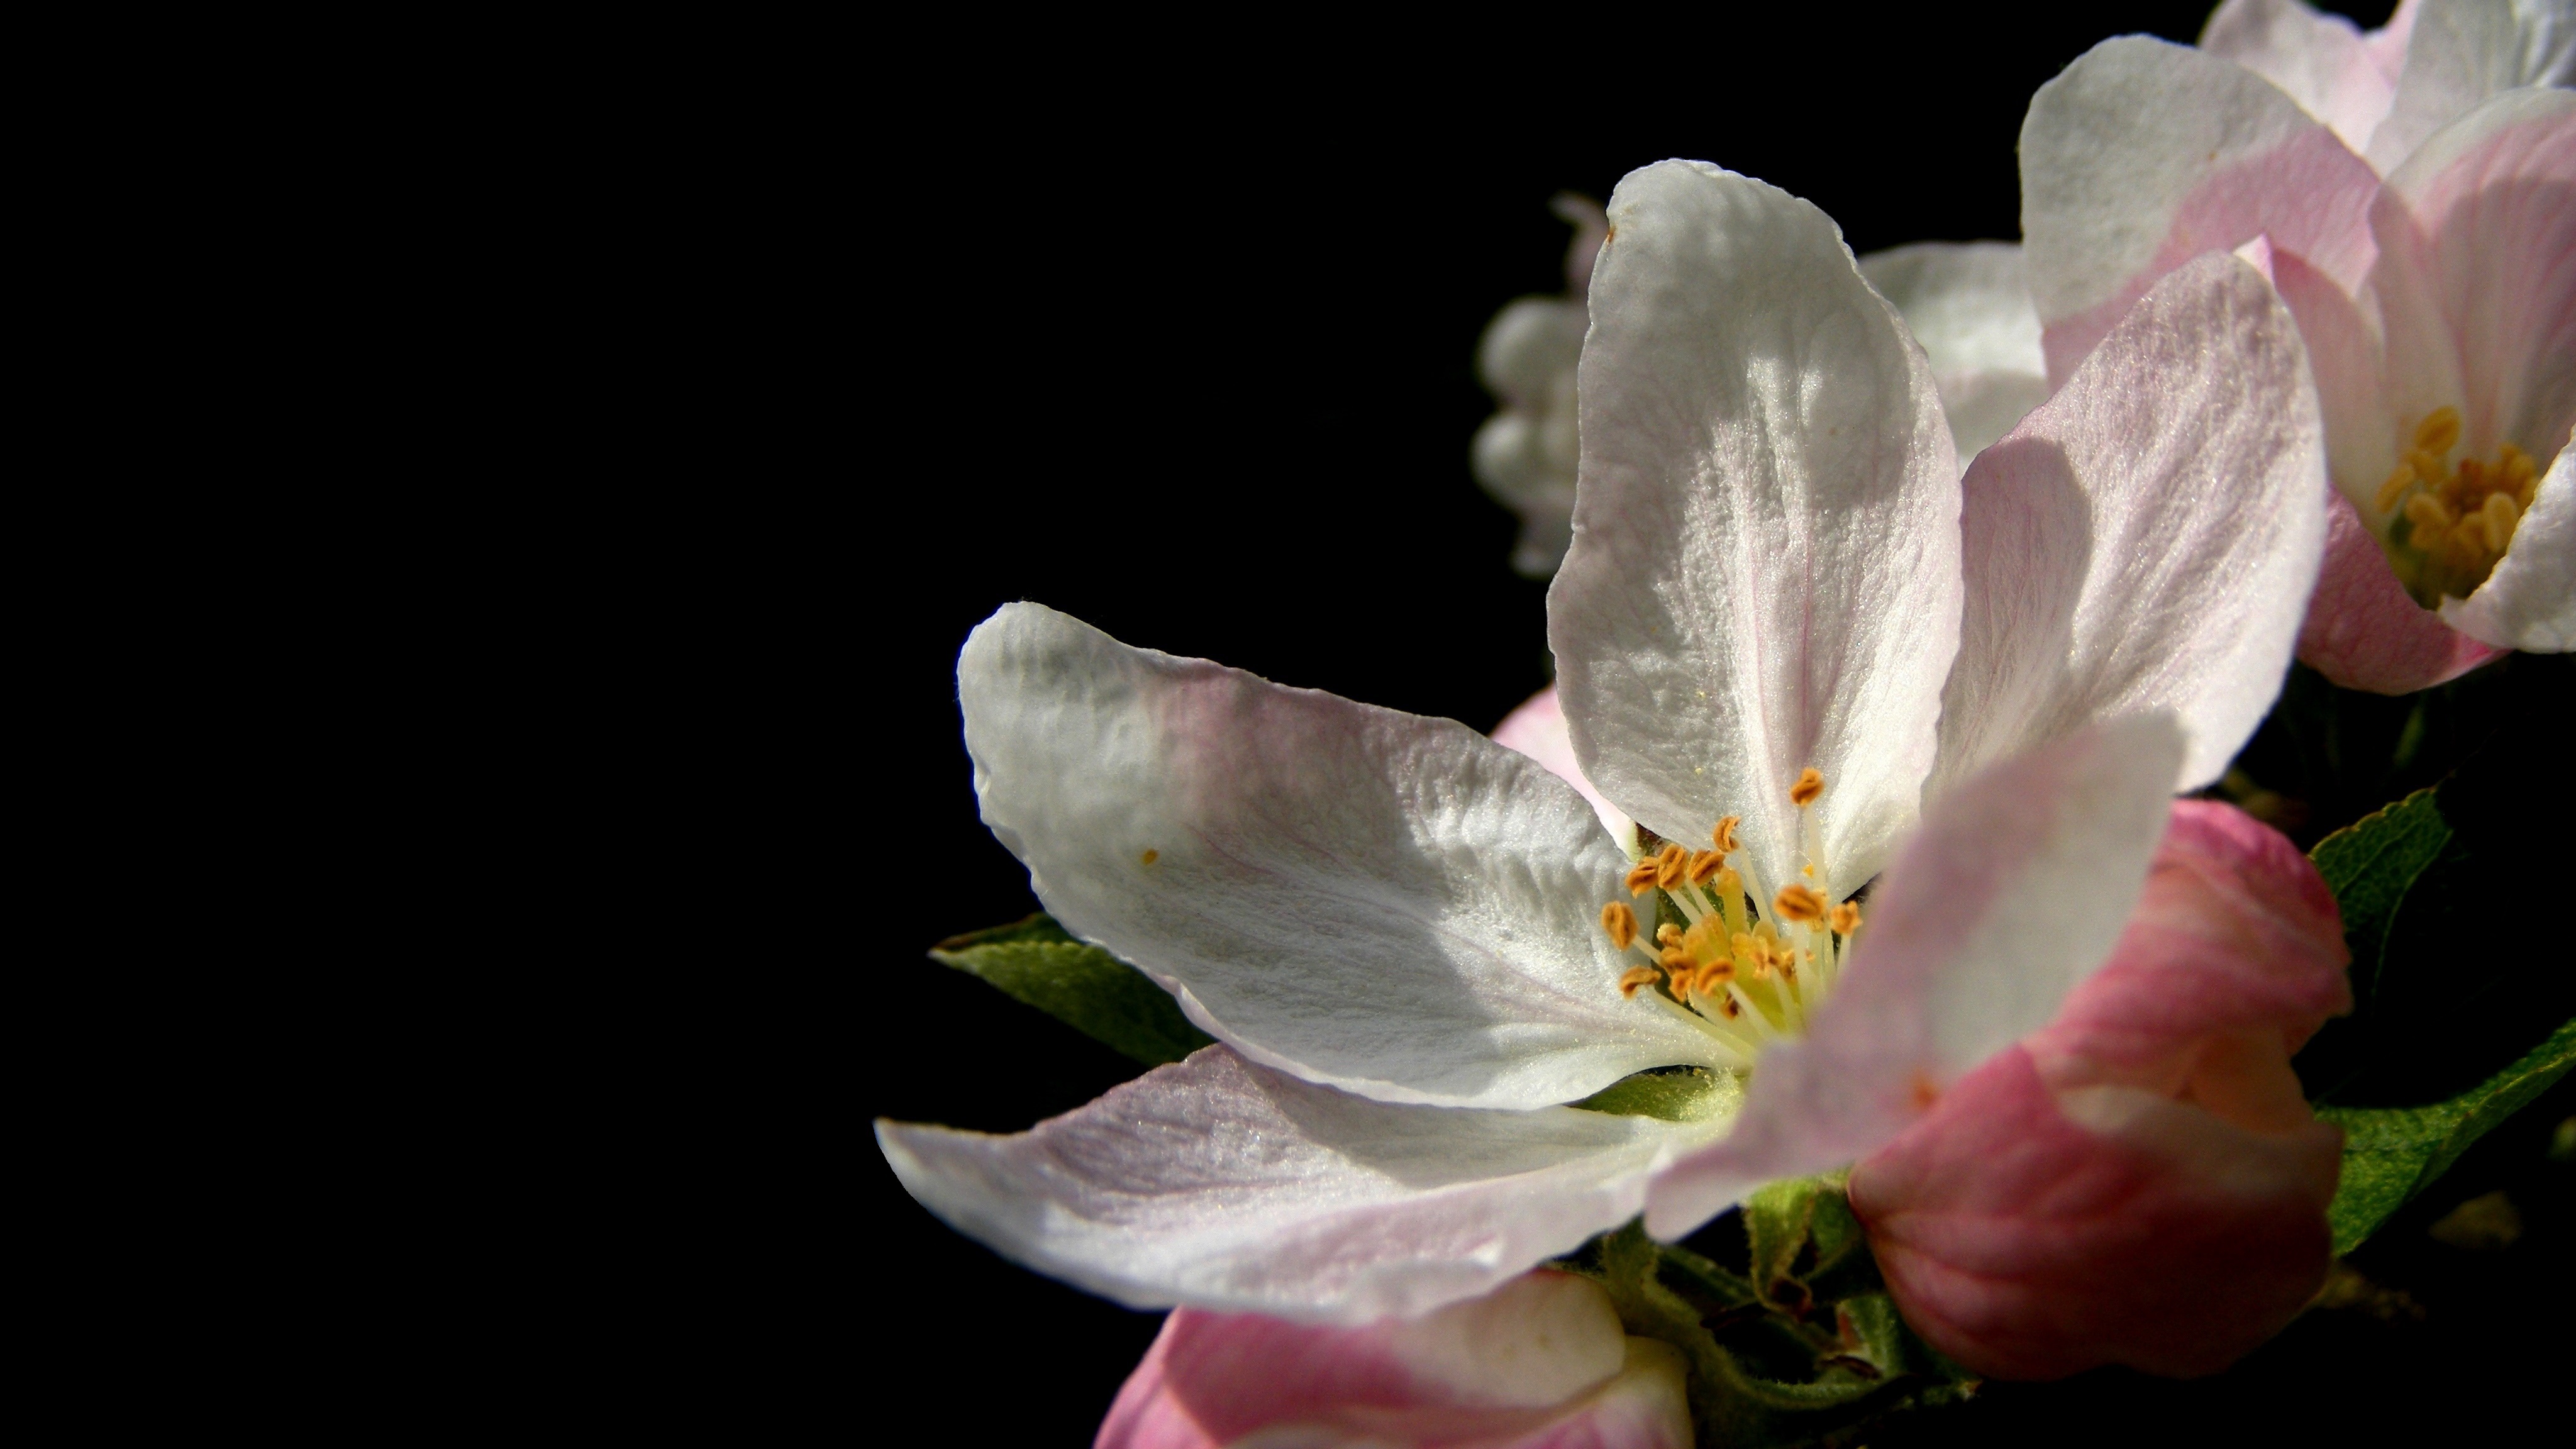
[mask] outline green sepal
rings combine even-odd
[[[2475,1140],[2552,1086],[2576,1064],[2576,1018],[2561,1024],[2543,1043],[2481,1085],[2447,1101],[2419,1107],[2376,1108],[2318,1107],[2319,1117],[2344,1129],[2345,1139],[2341,1180],[2328,1210],[2336,1255],[2349,1253],[2416,1194],[2433,1184]]]
[[[1638,1115],[1676,1122],[1700,1122],[1731,1114],[1740,1102],[1743,1090],[1741,1079],[1729,1072],[1714,1072],[1698,1067],[1656,1068],[1631,1075],[1570,1106],[1580,1109],[1618,1115]]]
[[[1766,1303],[1800,1312],[1813,1300],[1811,1285],[1831,1272],[1864,1245],[1863,1231],[1850,1210],[1845,1189],[1847,1169],[1815,1177],[1777,1181],[1755,1191],[1743,1205],[1743,1220],[1751,1247],[1752,1282]]]
[[[1956,1400],[1973,1391],[1975,1381],[1910,1334],[1885,1293],[1873,1291],[1798,1312],[1761,1299],[1750,1280],[1683,1246],[1657,1244],[1634,1222],[1589,1244],[1582,1255],[1556,1265],[1601,1282],[1632,1335],[1657,1339],[1680,1349],[1689,1367],[1689,1396],[1699,1443],[1758,1449],[1843,1442],[1867,1423],[1897,1408]],[[1840,1196],[1812,1178],[1786,1187],[1803,1191],[1804,1206],[1787,1205],[1795,1193],[1773,1195],[1776,1203],[1805,1224],[1798,1246],[1811,1249],[1821,1205]]]
[[[1100,948],[1075,939],[1043,912],[1019,922],[948,938],[928,952],[933,960],[976,976],[1015,999],[1042,1011],[1148,1067],[1177,1061],[1215,1040],[1186,1019],[1171,995],[1138,970]]]

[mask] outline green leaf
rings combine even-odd
[[[1215,1040],[1189,1022],[1171,995],[1142,973],[1100,948],[1074,939],[1043,912],[1019,922],[950,938],[929,951],[932,959],[978,977],[1012,997],[1049,1014],[1119,1052],[1149,1066],[1178,1061]]]
[[[1632,1075],[1570,1106],[1575,1108],[1618,1115],[1640,1115],[1675,1122],[1699,1122],[1731,1114],[1742,1099],[1742,1080],[1730,1072],[1712,1072],[1698,1067],[1656,1068]]]
[[[2541,1094],[2576,1066],[2576,1018],[2563,1023],[2539,1046],[2475,1089],[2443,1102],[2419,1107],[2378,1108],[2320,1107],[2317,1114],[2346,1133],[2341,1181],[2328,1211],[2337,1255],[2352,1251],[2410,1198],[2430,1186],[2479,1137]]]
[[[2351,974],[2357,996],[2373,995],[2382,971],[2388,929],[2408,891],[2451,841],[2453,832],[2440,811],[2435,790],[2423,790],[2322,840],[2310,855],[2338,903],[2352,957]]]

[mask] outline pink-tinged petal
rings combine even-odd
[[[2395,78],[2379,64],[2360,30],[2346,17],[2321,13],[2299,0],[2227,0],[2210,15],[2198,40],[2198,49],[2233,60],[2277,85],[2313,115],[2327,122],[2352,151],[2361,153],[2390,107]]]
[[[1688,1233],[1766,1180],[1821,1171],[1869,1154],[1919,1120],[1965,1072],[2055,1017],[2068,992],[2106,960],[2131,913],[2166,821],[2171,785],[2182,758],[2183,738],[2170,717],[2155,715],[2096,724],[1972,777],[1936,800],[1868,900],[1850,962],[1804,1038],[1773,1044],[1759,1057],[1731,1135],[1659,1172],[1648,1191],[1646,1226],[1665,1240]]]
[[[2517,88],[2565,86],[2576,81],[2576,8],[2563,0],[2428,0],[2412,13],[2403,66],[2386,119],[2369,139],[2368,156],[2380,171],[2390,174],[2409,162],[2431,136],[2493,97]]]
[[[2338,492],[2328,498],[2328,532],[2324,560],[2299,641],[2298,658],[2341,687],[2389,695],[2403,695],[2449,680],[2498,656],[2501,651],[2460,630],[2415,603],[2398,580],[2382,547],[2362,523],[2350,500]]]
[[[1199,1025],[1255,1061],[1381,1100],[1527,1109],[1576,1100],[1646,1067],[1715,1060],[1705,1035],[1620,995],[1625,960],[1597,923],[1629,864],[1577,792],[1529,759],[1464,727],[1278,685],[1211,663],[1135,649],[1043,605],[1013,603],[977,627],[961,653],[957,680],[983,820],[1030,868],[1033,890],[1061,923],[1153,976]]]
[[[1916,812],[1956,629],[1958,472],[1949,428],[1926,360],[1888,304],[1863,279],[1832,221],[1815,207],[1764,183],[1699,163],[1665,162],[1629,174],[1611,199],[1614,233],[1596,265],[1580,379],[1582,458],[1574,542],[1550,590],[1549,627],[1563,705],[1584,773],[1627,813],[1669,840],[1703,842],[1720,816],[1739,815],[1756,878],[1785,881],[1794,870],[1802,820],[1787,791],[1805,767],[1820,769],[1829,784],[1813,810],[1838,899],[1873,875]]]
[[[2328,1250],[2323,1212],[2339,1173],[2339,1132],[2316,1121],[2287,1062],[2325,1019],[2349,1009],[2348,956],[2335,903],[2312,864],[2285,837],[2225,804],[2178,801],[2138,905],[2106,965],[2073,991],[2055,1021],[1961,1083],[1930,1115],[1854,1171],[1850,1192],[1901,1309],[1927,1339],[1971,1368],[2003,1378],[2052,1378],[2112,1361],[2170,1375],[2213,1372],[2268,1337],[2305,1303],[2321,1280]]]
[[[2407,433],[2434,408],[2460,409],[2462,451],[2490,462],[2503,442],[2544,460],[2566,445],[2576,412],[2576,92],[2524,89],[2495,98],[2428,140],[2390,181],[2370,217],[2382,251],[2370,281],[2380,304],[2386,334],[2389,428]],[[2346,490],[2376,489],[2381,478],[2343,479]]]
[[[1928,792],[2095,720],[2162,710],[2176,714],[2189,740],[2180,775],[2168,788],[2190,790],[2217,778],[2277,697],[2324,546],[2325,451],[2299,327],[2259,272],[2234,257],[2213,253],[2160,280],[2054,396],[1968,468],[1962,524],[1967,591],[1960,651],[1944,693],[1939,756]]]
[[[1576,760],[1568,727],[1554,686],[1531,697],[1503,721],[1491,735],[1496,742],[1533,758],[1584,795],[1613,837],[1624,848],[1634,843],[1634,823],[1585,779]]]
[[[1186,1305],[1344,1323],[1421,1313],[1480,1294],[1638,1213],[1649,1168],[1661,1157],[1704,1141],[1712,1128],[1558,1107],[1509,1112],[1396,1105],[1336,1091],[1253,1065],[1219,1045],[1115,1088],[1093,1103],[1017,1134],[996,1135],[879,1121],[878,1144],[908,1192],[953,1227],[1019,1263],[1134,1307]]]
[[[2531,509],[2521,518],[2508,551],[2488,580],[2465,601],[2444,599],[2441,616],[2445,623],[2496,647],[2541,652],[2576,651],[2576,445],[2561,451],[2540,484]]]
[[[2365,50],[2393,91],[2403,74],[2414,22],[2423,0],[2400,0],[2388,22],[2379,29],[2366,34],[2363,42]]]
[[[2323,124],[2267,81],[2231,61],[2144,37],[2123,37],[2099,45],[2035,93],[2020,137],[2025,254],[2052,384],[2063,380],[2157,279],[2206,251],[2230,251],[2265,233],[2276,251],[2296,253],[2348,293],[2357,291],[2375,252],[2366,216],[2379,178]]]
[[[1308,1445],[1439,1445],[1462,1449],[1686,1449],[1691,1442],[1680,1357],[1663,1344],[1626,1338],[1607,1294],[1586,1279],[1543,1270],[1515,1280],[1487,1295],[1414,1319],[1390,1319],[1355,1328],[1326,1328],[1255,1316],[1176,1310],[1117,1398],[1095,1441],[1095,1449],[1203,1449],[1251,1442]]]
[[[2313,1295],[2329,1265],[2330,1239],[2324,1211],[2339,1173],[2341,1133],[2311,1118],[2291,1131],[2250,1130],[2213,1113],[2136,1089],[2106,1086],[2053,1091],[2025,1049],[2015,1046],[1958,1084],[1926,1119],[1854,1170],[1850,1199],[1906,1321],[1931,1344],[1978,1373],[2005,1379],[2052,1379],[2111,1362],[2173,1376],[2215,1372],[2279,1331]],[[2266,1083],[2278,1113],[2305,1112],[2293,1079]]]

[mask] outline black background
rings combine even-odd
[[[1604,198],[1626,170],[1670,155],[1712,160],[1818,202],[1860,252],[1916,240],[2018,236],[2014,141],[2030,92],[2097,40],[2132,30],[2191,40],[2204,5],[2075,5],[2013,14],[1967,7],[1780,9],[1758,27],[1727,11],[1534,26],[1445,48],[1286,28],[1196,38],[1189,57],[1100,57],[1098,35],[1056,57],[1045,36],[878,55],[854,176],[841,168],[812,184],[855,193],[869,237],[838,284],[858,298],[852,335],[830,342],[856,379],[842,452],[856,457],[857,516],[827,536],[781,541],[799,578],[764,580],[814,715],[850,724],[823,746],[828,778],[783,783],[820,852],[782,871],[773,899],[807,887],[839,905],[825,944],[761,969],[787,1025],[761,1079],[831,1104],[799,1192],[837,1203],[840,1163],[856,1153],[859,1207],[840,1274],[746,1250],[743,1268],[830,1326],[785,1354],[778,1373],[816,1372],[864,1405],[919,1404],[968,1442],[1082,1443],[1159,1323],[1017,1269],[949,1231],[907,1198],[864,1133],[876,1116],[1012,1131],[1080,1104],[1136,1070],[1123,1059],[921,954],[936,939],[1036,910],[1023,870],[978,824],[954,701],[953,660],[968,630],[1007,600],[1045,601],[1137,645],[1214,658],[1281,681],[1488,728],[1548,679],[1542,586],[1508,570],[1514,522],[1468,475],[1467,440],[1492,407],[1471,371],[1479,330],[1513,296],[1559,291],[1566,230],[1545,208],[1560,188]],[[2353,1421],[2341,1400],[2397,1394],[2374,1413],[2433,1404],[2389,1371],[2475,1351],[2438,1312],[2429,1324],[2353,1320],[2297,1332],[2222,1379],[2182,1388],[2111,1372],[2044,1389],[1999,1388],[1967,1411],[1902,1427],[1888,1441],[2046,1443],[2185,1433],[2231,1441]],[[2489,1394],[2459,1412],[2482,1423],[2514,1400]]]

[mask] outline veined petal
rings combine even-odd
[[[2160,281],[2049,401],[1971,465],[1964,484],[1965,609],[1960,650],[1945,692],[1933,789],[2097,719],[2168,709],[2180,719],[2189,741],[2176,790],[2217,779],[2278,694],[2313,587],[2324,540],[2327,480],[2322,432],[2298,326],[2260,274],[2234,256],[2206,255]]]
[[[1177,1309],[1117,1398],[1094,1449],[1207,1449],[1251,1443],[1308,1446],[1442,1446],[1446,1449],[1537,1449],[1544,1444],[1609,1449],[1687,1449],[1691,1442],[1681,1359],[1668,1345],[1626,1337],[1607,1293],[1584,1278],[1544,1270],[1523,1276],[1488,1294],[1415,1319],[1390,1319],[1354,1329],[1300,1324],[1259,1316]]]
[[[1934,243],[1905,245],[1858,258],[1863,277],[1897,310],[1930,362],[1959,458],[1964,461],[1995,441],[2045,398],[2048,392],[2037,314],[2030,299],[2019,245],[2000,242]]]
[[[2428,138],[2493,97],[2515,88],[2564,86],[2576,81],[2576,9],[2563,0],[2426,0],[2416,11],[2404,68],[2386,119],[2370,139],[2367,155],[2383,174],[2399,170]]]
[[[2400,696],[2449,680],[2497,656],[2498,651],[2417,604],[2399,582],[2380,543],[2362,523],[2351,501],[2339,492],[2328,499],[2328,539],[2318,581],[2299,640],[2298,658],[2341,687]]]
[[[1255,1060],[1383,1100],[1520,1108],[1575,1100],[1644,1067],[1712,1060],[1703,1036],[1620,996],[1621,957],[1597,923],[1628,865],[1577,792],[1529,759],[1458,724],[1359,705],[1321,692],[1284,688],[1215,664],[1130,648],[1070,617],[1034,604],[1011,604],[976,629],[959,658],[959,691],[984,821],[1030,868],[1035,893],[1067,928],[1136,965],[1174,992],[1190,1019]]]
[[[1556,690],[1551,686],[1530,698],[1497,726],[1491,737],[1497,742],[1531,757],[1583,794],[1615,841],[1626,848],[1634,845],[1634,823],[1584,778],[1574,755],[1571,738]]]
[[[2228,251],[2266,234],[2274,249],[2298,254],[2348,293],[2357,291],[2373,257],[2367,212],[2379,178],[2328,129],[2270,83],[2230,60],[2134,35],[2100,44],[2035,93],[2020,139],[2025,255],[2052,382],[2060,383],[2158,278],[2208,250]]]
[[[1117,1087],[1092,1104],[1008,1137],[880,1121],[877,1141],[910,1193],[952,1226],[1019,1263],[1137,1308],[1179,1304],[1349,1324],[1423,1313],[1479,1294],[1635,1215],[1642,1202],[1645,1174],[1659,1154],[1723,1129],[1561,1108],[1516,1112],[1390,1104],[1335,1091],[1250,1064],[1220,1045]]]
[[[2382,253],[2370,279],[2384,318],[2391,429],[2407,429],[2436,407],[2457,407],[2463,419],[2460,443],[2472,456],[2489,457],[2507,441],[2542,459],[2566,445],[2576,410],[2576,92],[2520,89],[2492,99],[2424,143],[2391,179],[2370,216]]]
[[[2530,511],[2522,517],[2509,549],[2486,582],[2465,601],[2444,599],[2441,611],[2442,622],[2490,646],[2538,652],[2576,651],[2576,461],[2576,446],[2562,449],[2540,484]]]
[[[1666,162],[1628,175],[1611,200],[1612,236],[1596,265],[1591,294],[1593,325],[1580,372],[1583,451],[1573,546],[1551,589],[1549,615],[1561,696],[1582,771],[1637,820],[1670,839],[1701,842],[1721,815],[1742,816],[1745,847],[1766,879],[1787,880],[1800,833],[1788,786],[1809,766],[1826,776],[1818,822],[1837,897],[1870,877],[1916,812],[1957,622],[1957,467],[1930,370],[1891,309],[1863,280],[1832,222],[1814,207],[1766,184],[1698,163]]]
[[[2198,49],[2236,61],[2281,88],[2311,114],[2328,123],[2351,150],[2361,154],[2389,108],[2395,85],[2371,54],[2358,27],[2345,17],[2321,13],[2299,0],[2226,0],[2208,19],[2198,41]]]
[[[1833,996],[1816,1012],[1807,1037],[1774,1044],[1759,1058],[1731,1135],[1659,1172],[1647,1195],[1647,1228],[1666,1240],[1686,1234],[1766,1180],[1817,1172],[1867,1155],[1922,1118],[1961,1075],[2054,1017],[2068,992],[2105,961],[2131,913],[2167,820],[2170,789],[2183,756],[2183,734],[2170,717],[2152,714],[2095,725],[1977,775],[1932,802],[1866,906],[1854,954]]]

